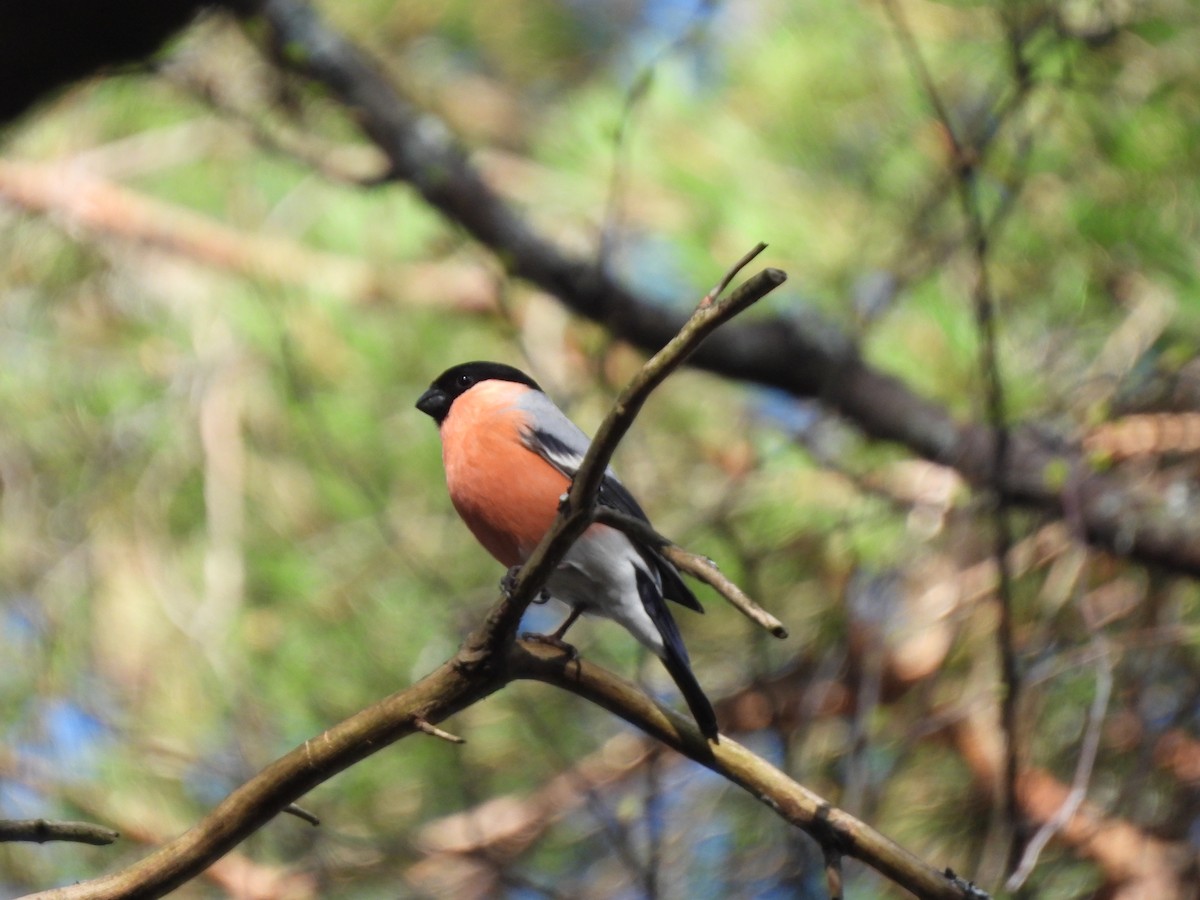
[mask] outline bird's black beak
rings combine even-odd
[[[421,395],[416,404],[418,410],[430,416],[440,425],[449,411],[451,401],[444,391],[436,387],[431,387]]]

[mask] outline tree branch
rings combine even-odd
[[[313,788],[362,759],[419,730],[416,721],[435,723],[497,691],[504,683],[501,673],[475,672],[471,678],[464,675],[454,657],[409,688],[389,696],[305,742],[271,764],[226,797],[195,826],[124,870],[77,884],[38,893],[33,897],[62,900],[163,896],[194,877]]]
[[[1019,763],[1018,714],[1022,684],[1015,641],[1013,581],[1008,555],[1015,541],[1008,497],[1001,486],[1009,465],[1010,443],[1005,386],[1000,367],[997,343],[996,301],[992,291],[989,270],[990,235],[982,212],[979,191],[980,153],[961,138],[921,53],[902,10],[896,0],[885,0],[884,8],[891,21],[907,61],[949,139],[952,153],[951,163],[964,219],[972,266],[971,301],[979,343],[979,367],[985,395],[986,418],[993,438],[989,476],[985,485],[978,486],[992,494],[993,553],[997,574],[995,598],[998,610],[996,637],[1002,689],[1001,721],[1005,750],[1004,778],[998,782],[1002,792],[997,805],[1004,813],[1008,844],[1004,875],[1008,875],[1017,867],[1029,835],[1016,796]]]
[[[657,532],[649,523],[609,507],[601,506],[595,512],[594,520],[620,530],[657,550],[680,570],[708,584],[741,613],[777,638],[784,639],[789,633],[780,621],[757,604],[736,584],[722,573],[716,563],[706,557],[685,550]]]
[[[115,830],[90,823],[78,821],[55,821],[43,819],[13,820],[0,819],[0,843],[11,842],[30,842],[43,843],[55,841],[73,842],[101,846],[110,844],[119,839],[120,834]]]
[[[860,859],[922,897],[966,897],[960,886],[869,827],[836,808],[730,740],[710,745],[691,720],[658,705],[633,685],[579,659],[569,660],[560,652],[532,642],[513,642],[520,615],[580,533],[590,524],[597,490],[607,463],[650,391],[667,377],[713,330],[780,284],[785,274],[769,269],[753,277],[722,301],[708,295],[676,338],[642,367],[610,411],[585,457],[557,520],[518,575],[513,589],[492,608],[483,627],[467,638],[455,656],[416,684],[377,703],[302,744],[239,787],[192,829],[121,872],[34,896],[59,900],[161,896],[191,879],[312,788],[365,757],[414,732],[430,733],[440,721],[520,678],[539,680],[565,688],[615,713],[660,740],[733,781],[830,849]]]
[[[716,329],[763,297],[786,279],[785,273],[776,269],[766,269],[749,279],[724,300],[715,300],[714,292],[728,283],[728,278],[707,294],[675,337],[645,363],[617,399],[596,433],[577,471],[555,523],[522,567],[511,589],[509,604],[497,604],[475,646],[484,659],[490,658],[498,648],[494,641],[510,642],[514,636],[522,615],[573,543],[594,520],[596,497],[610,459],[652,390],[660,384]],[[732,268],[734,274],[766,246],[760,245]]]
[[[680,329],[681,315],[646,301],[586,260],[570,256],[537,232],[484,181],[446,126],[433,115],[417,111],[394,90],[377,65],[300,0],[264,0],[260,9],[278,62],[325,87],[341,102],[390,161],[390,179],[409,183],[435,208],[497,254],[510,273],[558,297],[571,310],[610,329],[613,334],[640,347],[657,351]],[[786,390],[798,397],[816,397],[854,422],[870,437],[901,443],[920,455],[954,468],[975,486],[993,486],[1010,502],[1062,515],[1067,505],[1056,471],[1090,470],[1077,445],[1051,445],[1031,427],[1011,429],[1007,463],[999,478],[993,470],[995,437],[986,425],[957,423],[944,407],[913,393],[904,383],[864,362],[850,337],[812,314],[762,318],[723,329],[693,355],[691,364],[715,373]],[[1088,541],[1113,553],[1200,577],[1200,536],[1191,524],[1200,517],[1200,508],[1163,509],[1117,473],[1090,472],[1077,489]]]
[[[686,756],[744,788],[788,822],[810,834],[821,846],[860,860],[921,898],[963,898],[971,896],[935,869],[873,829],[792,780],[781,771],[725,736],[718,745],[707,742],[689,718],[657,704],[632,684],[580,659],[568,661],[560,651],[535,642],[523,641],[513,645],[508,664],[514,677],[541,681],[570,691],[616,714]]]

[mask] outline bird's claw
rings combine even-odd
[[[516,565],[509,568],[506,573],[501,579],[499,587],[501,591],[506,597],[511,598],[516,586],[517,579],[520,573],[522,566]]]

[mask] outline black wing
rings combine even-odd
[[[652,547],[634,540],[634,545],[645,560],[660,576],[663,596],[701,614],[704,610],[675,567]],[[566,476],[573,479],[583,458],[575,448],[555,435],[541,429],[532,429],[528,435],[535,451]],[[647,516],[633,496],[610,470],[605,474],[599,489],[598,500],[600,504],[650,524]]]

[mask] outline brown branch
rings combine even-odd
[[[963,898],[969,895],[940,872],[863,823],[787,777],[784,773],[725,736],[717,745],[706,741],[689,718],[655,703],[631,683],[579,659],[568,662],[560,651],[536,642],[520,641],[512,647],[508,665],[514,677],[541,681],[565,689],[609,710],[668,746],[744,788],[788,822],[804,830],[822,845],[858,859],[921,898]]]
[[[706,557],[685,550],[657,532],[645,521],[629,516],[609,507],[601,506],[596,510],[595,521],[612,526],[656,549],[679,569],[709,585],[741,613],[777,638],[784,639],[789,633],[780,621],[757,604],[736,584],[722,573],[716,563]]]
[[[537,232],[485,182],[446,126],[432,115],[416,110],[394,90],[377,64],[300,0],[264,0],[260,10],[278,60],[329,90],[389,159],[392,179],[409,183],[436,209],[492,250],[511,273],[558,297],[569,309],[610,329],[614,335],[646,349],[658,350],[680,329],[681,315],[641,298],[586,259],[571,256]],[[944,407],[912,392],[903,382],[863,362],[850,337],[809,313],[784,317],[768,317],[724,328],[693,355],[691,364],[730,377],[780,388],[800,397],[815,397],[830,405],[874,438],[901,443],[926,458],[956,468],[972,485],[995,485],[1009,501],[1062,515],[1069,502],[1053,473],[1063,469],[1088,471],[1076,446],[1051,446],[1032,428],[1012,428],[1006,469],[998,480],[993,470],[994,435],[985,425],[957,423]],[[1087,540],[1116,554],[1200,576],[1200,536],[1191,525],[1200,517],[1200,507],[1166,511],[1115,473],[1090,472],[1076,490],[1085,521]]]
[[[717,329],[783,283],[787,276],[779,269],[765,269],[748,280],[723,301],[718,296],[738,272],[767,247],[761,242],[735,264],[712,291],[705,295],[688,321],[639,371],[618,397],[609,414],[601,424],[574,478],[567,505],[578,508],[595,497],[615,449],[630,427],[648,396]]]
[[[675,337],[641,367],[629,384],[620,394],[598,429],[577,471],[555,523],[522,567],[509,593],[512,604],[495,606],[479,639],[510,641],[528,604],[537,596],[546,580],[565,555],[570,546],[594,520],[596,496],[612,455],[651,392],[716,329],[770,292],[787,278],[779,269],[765,269],[749,279],[724,300],[714,302],[710,292]],[[763,249],[761,245],[733,268],[735,272]],[[485,644],[478,645],[486,658],[497,647]]]
[[[455,656],[412,687],[386,698],[299,746],[233,792],[191,830],[120,873],[35,895],[56,900],[161,896],[189,880],[309,790],[358,761],[426,725],[431,726],[518,678],[540,680],[569,690],[626,719],[654,737],[738,784],[793,824],[814,836],[822,845],[862,860],[922,897],[967,897],[959,885],[861,822],[834,807],[730,740],[711,745],[689,719],[659,706],[635,686],[579,659],[567,661],[561,652],[536,643],[512,641],[520,611],[537,594],[552,569],[589,522],[601,472],[647,396],[712,330],[782,282],[784,273],[767,269],[721,300],[699,308],[675,340],[643,366],[605,420],[583,462],[559,517],[519,575],[511,592],[494,606],[484,626],[469,637]]]
[[[194,827],[124,870],[73,885],[42,892],[33,896],[62,900],[163,896],[193,878],[307,792],[357,762],[416,731],[416,718],[437,722],[498,690],[505,683],[500,666],[491,672],[477,670],[468,678],[455,657],[409,688],[387,697],[305,742],[271,764],[226,797]]]
[[[120,835],[117,831],[91,823],[76,821],[55,821],[40,819],[14,820],[0,819],[0,843],[11,842],[31,842],[42,843],[58,841],[81,843],[99,846],[108,845],[119,839]]]
[[[56,796],[63,802],[85,814],[111,821],[123,840],[152,848],[164,843],[168,836],[180,833],[185,827],[160,805],[132,811],[114,807],[107,789],[95,789],[79,783],[63,784],[58,781],[60,774],[42,760],[33,763],[28,757],[20,760],[0,746],[0,776],[36,791]],[[285,897],[296,900],[318,896],[316,880],[311,872],[290,870],[286,867],[255,861],[235,850],[214,861],[202,874],[202,878],[230,897]]]
[[[980,348],[978,364],[984,386],[986,417],[993,438],[986,482],[976,486],[992,493],[993,554],[997,573],[995,599],[998,610],[996,641],[1000,661],[1001,705],[1001,725],[1005,748],[1004,778],[999,783],[1008,841],[1005,875],[1013,872],[1021,858],[1028,835],[1015,794],[1018,774],[1018,714],[1022,684],[1018,664],[1013,611],[1013,580],[1008,557],[1015,540],[1009,506],[1011,501],[1002,487],[1011,449],[1006,397],[997,348],[996,302],[992,290],[989,270],[990,236],[982,213],[978,187],[979,153],[961,139],[897,0],[884,0],[884,7],[910,67],[950,141],[952,156],[951,162],[966,228],[966,238],[973,270],[970,296]]]
[[[1103,896],[1129,900],[1152,897],[1158,900],[1183,900],[1194,896],[1194,888],[1200,869],[1200,858],[1186,841],[1169,842],[1132,822],[1109,814],[1092,804],[1085,802],[1077,807],[1058,832],[1056,840],[1070,848],[1078,856],[1093,861],[1100,869],[1106,882]],[[986,786],[994,781],[1002,765],[1001,749],[995,743],[995,724],[974,715],[965,715],[948,725],[949,736],[979,783]],[[1041,825],[1051,822],[1071,799],[1071,788],[1040,767],[1023,768],[1018,780],[1017,797],[1024,813],[1032,824]]]
[[[195,876],[301,795],[354,763],[417,731],[416,718],[437,722],[499,689],[513,679],[537,680],[566,689],[610,710],[678,751],[738,784],[790,823],[811,833],[819,842],[861,860],[921,897],[960,898],[971,896],[939,872],[861,822],[834,807],[731,740],[710,745],[687,717],[657,705],[634,685],[584,661],[565,662],[562,653],[533,641],[515,644],[501,663],[489,669],[464,664],[463,651],[413,686],[375,704],[294,749],[233,792],[192,829],[121,872],[34,895],[45,900],[71,900],[162,896]]]
[[[517,792],[489,798],[476,806],[444,816],[422,826],[416,843],[431,857],[418,865],[421,878],[432,878],[441,867],[469,865],[466,858],[483,852],[491,860],[511,860],[532,845],[559,819],[582,805],[590,792],[625,782],[644,765],[651,743],[646,739],[622,732],[529,792]],[[955,600],[930,619],[928,613],[909,613],[923,622],[921,629],[897,640],[875,640],[884,656],[880,666],[883,678],[881,703],[892,704],[938,673],[952,642],[947,635],[930,648],[927,638],[950,627],[948,622],[988,597],[995,590],[995,560],[990,559],[947,574],[937,565],[926,575],[917,574],[907,587],[908,601],[919,608],[926,593],[952,594]],[[804,658],[767,680],[760,680],[714,702],[730,734],[771,729],[790,736],[816,719],[848,715],[856,706],[857,685],[847,669],[835,680],[822,680],[816,660]],[[1018,543],[1010,553],[1013,570],[1020,574],[1046,566],[1071,547],[1063,526],[1055,524]],[[1185,773],[1181,777],[1200,781],[1200,745],[1175,733],[1162,742],[1162,764]],[[642,541],[667,540],[652,530],[634,532]],[[814,706],[805,696],[825,695],[826,701]],[[607,509],[600,508],[597,520],[608,521]]]

